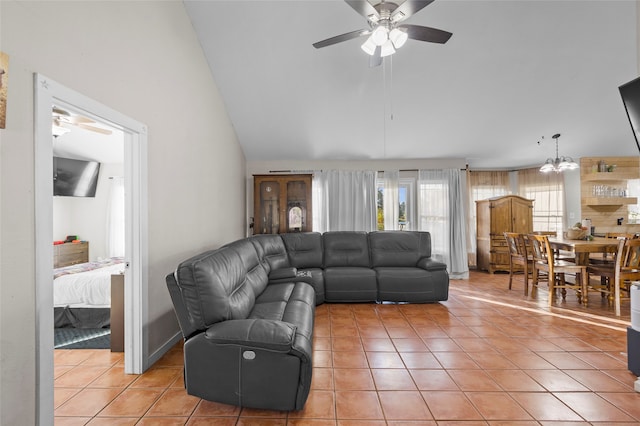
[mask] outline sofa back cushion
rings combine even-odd
[[[324,264],[325,268],[332,267],[348,266],[357,267],[370,267],[368,239],[366,232],[338,231],[328,232],[323,234],[324,260]]]
[[[215,323],[226,320],[247,318],[254,305],[255,299],[265,288],[267,284],[267,272],[259,260],[255,247],[248,238],[234,242],[219,249],[206,252],[191,258],[181,263],[176,270],[175,277],[181,289],[184,303],[194,328],[199,329],[205,329]]]
[[[274,234],[259,234],[251,237],[250,239],[256,249],[259,258],[262,263],[266,262],[265,267],[268,267],[267,273],[273,270],[290,267],[289,261],[286,248],[280,235]]]
[[[302,269],[309,268],[321,268],[323,264],[322,234],[315,232],[307,232],[303,233],[291,233],[281,234],[287,252],[289,256],[290,266]]]
[[[430,235],[428,232],[406,231],[378,231],[369,233],[369,242],[371,250],[372,267],[415,267],[419,259],[425,257],[430,257],[431,253],[431,246]]]

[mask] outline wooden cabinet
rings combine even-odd
[[[271,234],[293,232],[307,232],[312,230],[312,175],[254,175],[254,234]]]
[[[82,242],[58,244],[53,247],[54,254],[53,265],[54,268],[58,268],[81,263],[85,263],[89,261],[89,243],[85,241]]]
[[[526,199],[515,195],[491,198],[486,200],[476,201],[477,215],[477,264],[479,270],[487,270],[491,273],[498,271],[509,271],[509,253],[503,233],[506,232],[533,233],[533,200]]]

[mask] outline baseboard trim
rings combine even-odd
[[[164,344],[149,356],[148,361],[147,359],[148,365],[147,369],[152,366],[156,362],[176,344],[182,339],[182,335],[180,331],[174,335]]]

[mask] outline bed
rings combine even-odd
[[[111,293],[111,275],[123,274],[125,266],[123,257],[116,257],[107,259],[68,266],[54,269],[54,328],[70,327],[79,328],[100,328],[109,327],[110,323]]]

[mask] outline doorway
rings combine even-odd
[[[34,74],[35,112],[35,234],[36,322],[36,377],[37,423],[41,425],[52,424],[53,418],[53,292],[51,284],[53,273],[52,263],[53,253],[52,237],[53,231],[53,189],[52,109],[54,105],[75,110],[96,121],[120,130],[124,135],[125,233],[126,268],[125,273],[125,334],[124,338],[125,354],[125,374],[141,374],[148,366],[146,326],[147,322],[147,308],[146,301],[148,269],[147,252],[147,184],[146,180],[147,132],[145,125],[56,82],[40,74]]]

